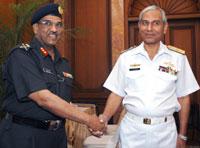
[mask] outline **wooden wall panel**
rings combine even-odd
[[[124,5],[124,0],[111,0],[111,19],[112,21],[111,28],[112,36],[111,34],[112,42],[112,65],[114,65],[117,59],[121,53],[121,51],[127,48],[126,46],[125,48],[125,42],[127,42],[128,40],[125,41],[124,35],[125,37],[125,31],[124,24],[125,22],[124,7],[128,7]]]
[[[129,17],[138,17],[139,14],[141,10],[147,6],[152,5],[157,5],[161,7],[165,11],[167,15],[178,15],[183,14],[185,15],[194,13],[193,14],[199,13],[200,7],[200,1],[198,0],[163,0],[130,0],[129,9]]]
[[[177,47],[181,48],[180,46],[184,47],[184,49],[182,48],[186,53],[188,57],[190,63],[192,66],[192,51],[193,47],[192,46],[194,42],[193,41],[195,40],[192,40],[194,33],[191,32],[194,32],[192,28],[187,28],[187,27],[185,28],[173,28],[173,31],[172,29],[170,34],[171,38],[171,42],[170,43]]]
[[[137,22],[129,22],[129,30],[128,34],[129,38],[128,36],[129,40],[129,47],[133,47],[139,45],[141,43],[141,39],[139,35],[139,31],[138,27]]]
[[[194,26],[196,26],[195,19],[191,19],[187,20],[178,20],[180,21],[175,20],[169,21],[170,23],[168,31],[165,38],[166,44],[168,44],[173,45],[186,51],[186,54],[188,57],[190,64],[194,66],[192,67],[195,67],[196,51],[196,45],[195,47],[196,38],[198,38],[195,33],[195,29],[196,30],[198,29]]]
[[[168,44],[173,45],[186,51],[186,54],[188,58],[190,64],[199,84],[200,84],[199,73],[199,65],[197,61],[200,56],[199,52],[198,51],[198,42],[200,39],[199,34],[200,36],[200,32],[199,29],[200,23],[199,18],[194,19],[176,20],[171,20],[169,21],[170,23],[168,31],[165,38],[166,44]],[[196,93],[192,95],[192,101],[197,102],[200,104],[200,91],[197,91]]]
[[[74,8],[74,12],[73,27],[80,28],[80,32],[77,34],[76,38],[72,41],[73,43],[71,47],[71,56],[70,54],[74,76],[74,83],[73,100],[76,102],[86,102],[95,103],[99,101],[104,104],[108,94],[106,90],[104,89],[102,85],[110,72],[111,62],[111,53],[110,55],[111,49],[110,44],[109,19],[110,9],[108,0],[74,0],[73,4]]]

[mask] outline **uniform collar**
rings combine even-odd
[[[138,54],[145,55],[146,57],[147,53],[144,47],[144,42],[141,43],[141,44],[134,49],[132,51],[133,54]],[[160,55],[165,53],[170,54],[168,48],[165,46],[167,45],[165,45],[161,42],[160,41],[160,46],[157,54]]]
[[[49,57],[49,55],[47,51],[46,49],[45,51],[45,49],[42,45],[37,38],[34,37],[30,44],[31,46],[34,50],[35,52],[36,50],[36,52],[39,56],[44,58]],[[54,59],[55,62],[59,60],[61,57],[56,47],[54,47],[54,50],[53,48],[55,55],[55,61]]]
[[[166,45],[164,45],[161,41],[160,43],[160,47],[158,53],[159,54],[163,54],[164,53],[169,54],[169,51]]]

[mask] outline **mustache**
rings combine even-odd
[[[49,35],[53,35],[58,36],[58,32],[54,32],[52,31],[47,34]]]

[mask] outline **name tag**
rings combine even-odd
[[[43,66],[43,70],[42,68],[43,72],[50,74],[54,74],[53,73],[51,70],[44,67]]]
[[[140,70],[140,68],[130,68],[129,71],[135,71]]]
[[[136,71],[140,70],[140,68],[141,64],[133,63],[135,64],[131,64],[129,70],[130,71]]]

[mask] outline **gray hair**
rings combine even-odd
[[[159,7],[155,5],[151,5],[147,7],[142,10],[139,15],[139,23],[142,19],[144,14],[149,11],[154,10],[159,10],[161,14],[163,23],[167,23],[167,18],[164,10]]]

